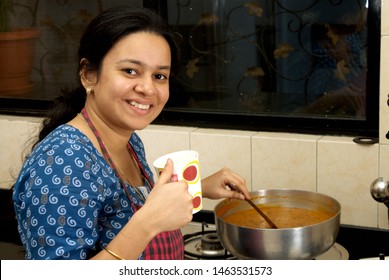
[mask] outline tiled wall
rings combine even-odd
[[[287,188],[317,191],[332,196],[342,204],[341,224],[353,225],[389,229],[388,209],[381,203],[376,203],[370,194],[370,183],[380,175],[389,181],[389,141],[385,136],[389,129],[389,109],[387,105],[389,90],[389,79],[385,78],[389,70],[389,0],[382,0],[382,26],[380,94],[380,144],[362,145],[354,143],[350,137],[338,137],[247,131],[204,129],[192,127],[149,126],[146,130],[139,132],[146,146],[149,163],[162,154],[183,149],[194,149],[200,153],[200,169],[203,177],[209,175],[223,167],[227,166],[245,178],[250,190],[270,188]],[[0,145],[0,188],[9,188],[20,166],[25,143],[29,136],[35,133],[40,119],[0,115],[1,140]],[[206,201],[203,208],[212,210],[217,201]]]
[[[193,149],[198,151],[200,155],[200,165],[202,178],[207,176],[227,166],[245,178],[250,190],[273,188],[285,188],[317,191],[331,196],[338,200],[342,206],[341,223],[346,224],[389,229],[388,223],[388,212],[386,207],[374,201],[370,194],[369,186],[374,179],[378,177],[379,171],[384,176],[389,179],[389,159],[389,145],[384,144],[366,145],[355,144],[350,137],[337,137],[279,133],[240,131],[230,130],[202,129],[191,127],[180,127],[151,125],[143,131],[138,132],[145,143],[149,164],[160,155],[182,149]],[[25,147],[25,143],[29,136],[35,134],[39,124],[39,120],[22,117],[11,117],[2,115],[0,119],[0,129],[8,133],[3,133],[0,149],[1,154],[0,163],[0,185],[4,188],[10,187],[22,161],[22,153]],[[205,200],[204,209],[212,210],[217,201]]]

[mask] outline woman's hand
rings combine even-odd
[[[170,179],[173,173],[173,162],[169,159],[159,177],[148,197],[145,204],[142,208],[142,212],[147,212],[148,216],[144,223],[151,223],[158,233],[164,231],[174,230],[184,226],[192,220],[192,212],[193,208],[192,197],[188,191],[188,184],[184,181],[174,182],[170,182]]]
[[[112,241],[108,244],[108,248],[124,259],[137,259],[143,251],[152,238],[161,232],[175,230],[184,226],[192,220],[192,212],[193,208],[192,197],[188,191],[188,184],[184,181],[169,183],[170,179],[173,173],[173,162],[169,159],[166,165],[145,203],[132,217],[126,225]],[[103,249],[101,252],[94,256],[94,259],[113,259],[113,256]]]
[[[247,189],[245,181],[242,177],[227,168],[224,168],[219,171],[208,177],[202,180],[202,190],[203,196],[212,199],[227,198],[246,199],[250,199],[249,191]],[[233,184],[235,188],[242,192],[241,193],[231,190],[228,186]]]

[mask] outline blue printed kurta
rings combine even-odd
[[[81,131],[69,125],[62,125],[56,129],[47,137],[37,145],[25,162],[14,187],[14,200],[19,232],[26,251],[26,259],[86,259],[92,256],[113,239],[134,213],[127,196],[116,175],[103,157]],[[143,144],[138,136],[134,133],[130,139],[130,143],[149,177],[152,178],[152,174],[146,162]],[[142,206],[142,201],[138,195],[132,188],[127,188],[137,206]],[[146,180],[145,185],[147,192],[151,189]]]

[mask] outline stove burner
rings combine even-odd
[[[184,235],[185,253],[185,258],[190,259],[235,259],[235,257],[225,250],[220,242],[216,231],[206,231],[202,230],[204,231]]]
[[[214,254],[220,251],[223,251],[224,253],[224,249],[219,240],[217,233],[208,233],[201,236],[201,243],[199,247],[198,246],[198,251],[201,251],[206,254]]]

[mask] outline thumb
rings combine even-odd
[[[169,183],[171,178],[173,174],[174,167],[173,162],[171,159],[168,159],[164,167],[164,168],[159,175],[156,185],[160,185],[164,184]]]

